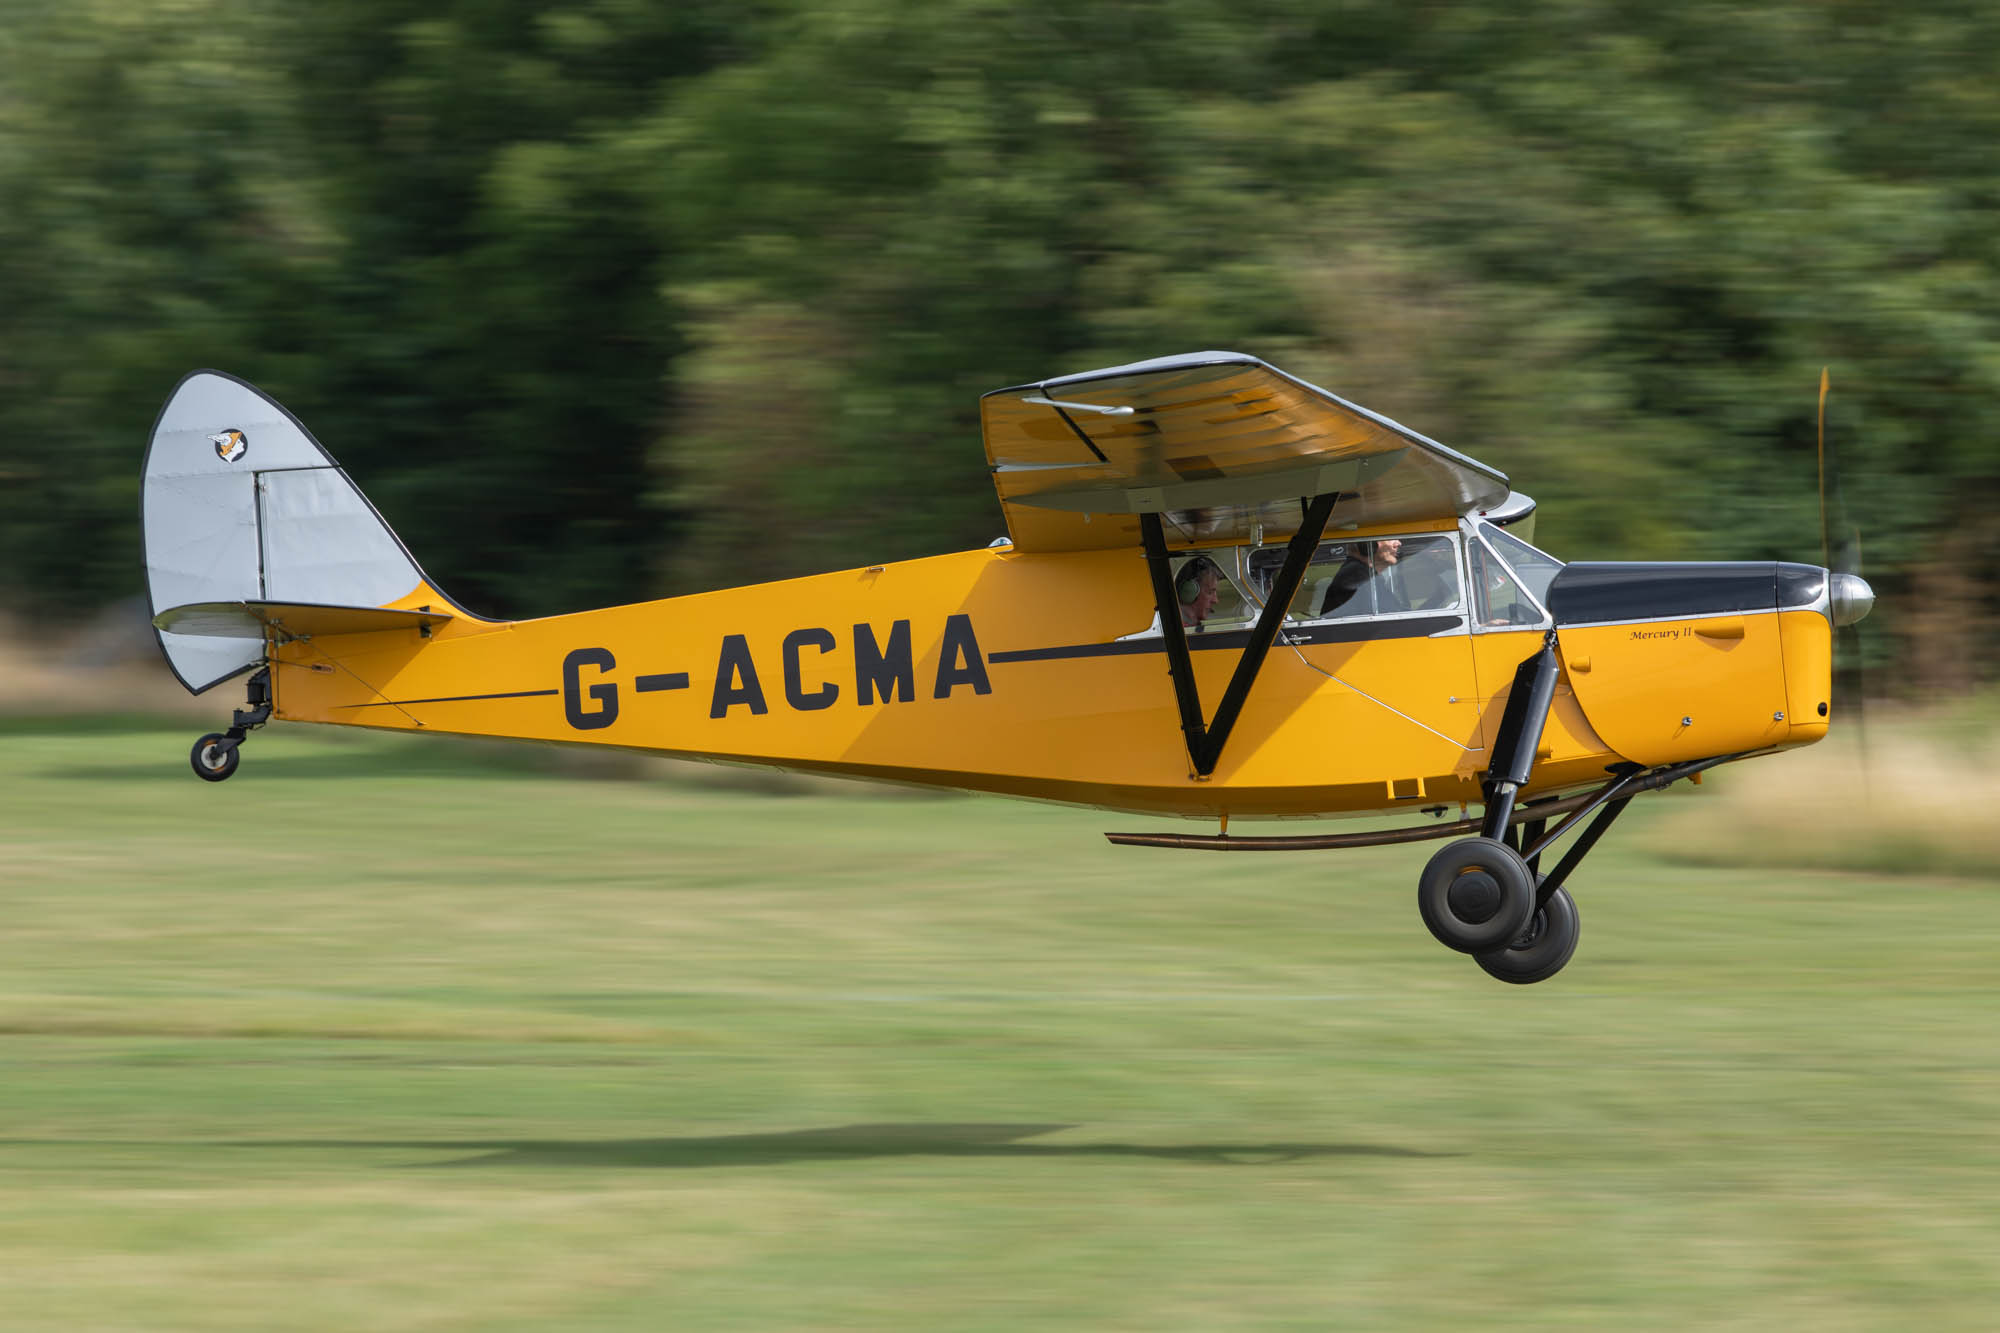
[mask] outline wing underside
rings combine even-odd
[[[1138,513],[1160,513],[1171,533],[1187,541],[1244,540],[1259,529],[1270,539],[1296,529],[1306,497],[1338,492],[1333,527],[1447,518],[1499,504],[1509,492],[1506,476],[1392,421],[1242,353],[1215,351],[1160,358],[991,392],[981,399],[987,456],[1015,546],[1025,550],[1091,549],[1139,544]]]

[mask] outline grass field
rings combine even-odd
[[[674,783],[564,779],[452,745],[274,729],[255,738],[234,781],[212,787],[186,770],[191,732],[110,722],[6,729],[0,937],[0,1328],[23,1329],[651,1329],[1994,1328],[2000,1316],[2000,897],[1991,881],[1689,865],[1667,843],[1700,832],[1682,795],[1664,821],[1640,805],[1579,877],[1584,941],[1568,971],[1540,988],[1503,987],[1428,939],[1413,904],[1424,847],[1322,856],[1222,856],[1109,848],[1098,833],[1144,820],[979,799],[720,792]]]

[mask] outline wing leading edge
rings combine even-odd
[[[1140,545],[1138,513],[1160,513],[1172,531],[1189,540],[1241,540],[1261,527],[1267,538],[1287,535],[1299,524],[1302,497],[1339,492],[1331,523],[1334,527],[1448,518],[1501,503],[1510,490],[1505,475],[1392,421],[1243,353],[1209,351],[1153,359],[989,392],[980,402],[988,464],[1017,550],[1068,550]]]

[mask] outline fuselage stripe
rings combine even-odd
[[[1456,615],[1415,617],[1390,621],[1371,621],[1290,628],[1281,630],[1282,640],[1297,646],[1376,641],[1430,636],[1462,627],[1463,619]],[[1038,649],[1004,650],[988,653],[988,662],[1000,663],[1164,653],[1164,640],[1151,637],[1105,643],[1069,645]],[[1239,630],[1215,634],[1190,634],[1186,641],[1191,652],[1245,647],[1250,631]]]

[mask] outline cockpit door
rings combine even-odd
[[[1462,775],[1484,764],[1477,750],[1478,715],[1460,542],[1456,534],[1431,532],[1394,537],[1326,541],[1319,546],[1289,610],[1282,647],[1324,684],[1318,692],[1329,710],[1329,724],[1317,743],[1340,752],[1347,781],[1387,781],[1412,800],[1419,794],[1418,779]],[[1266,546],[1244,552],[1244,582],[1255,597],[1267,591],[1283,552]]]

